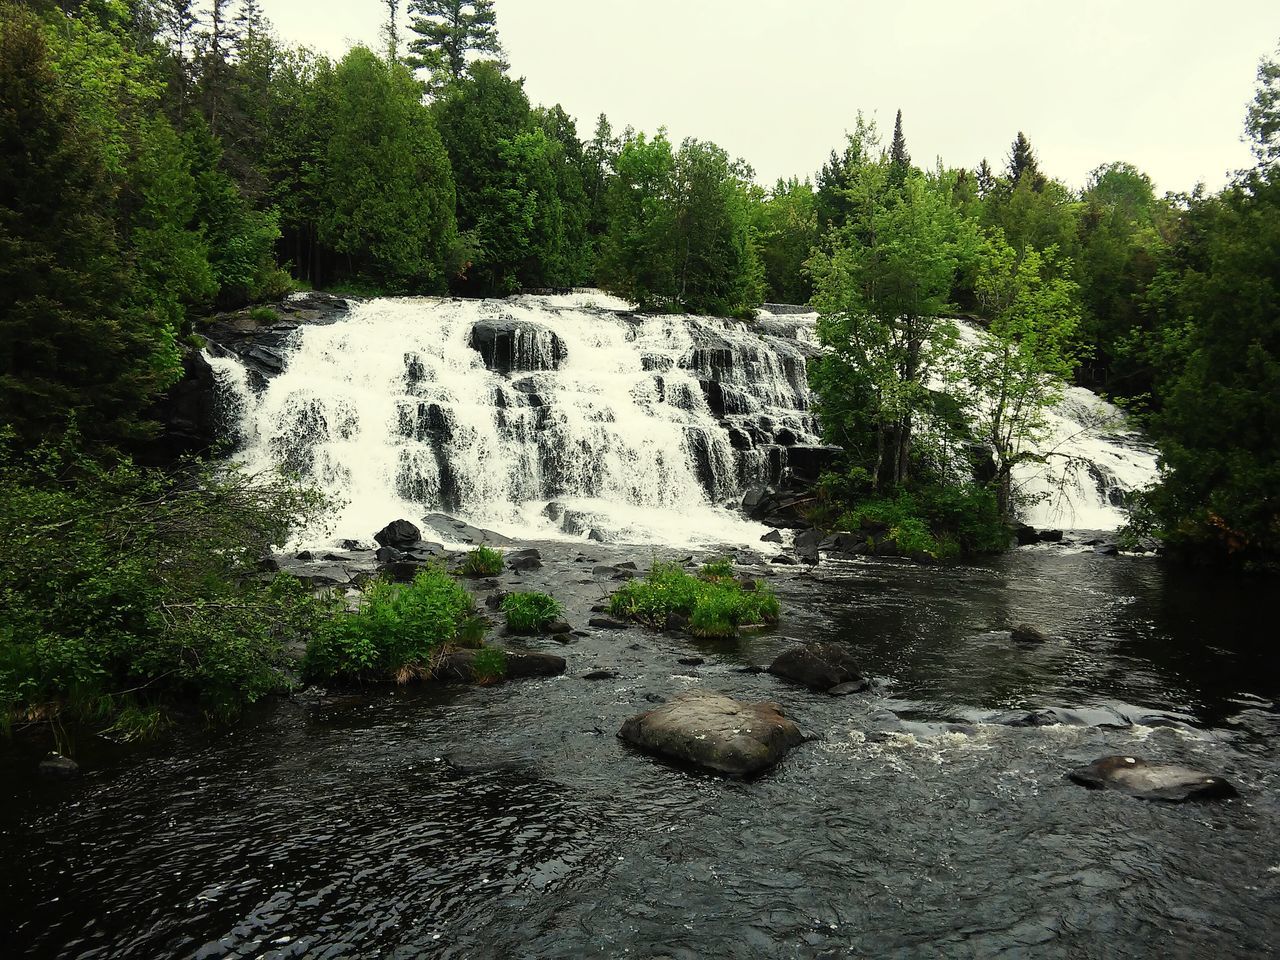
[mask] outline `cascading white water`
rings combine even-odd
[[[745,483],[770,480],[767,454],[739,457],[711,409],[700,381],[721,383],[727,422],[749,421],[757,440],[773,441],[772,432],[789,431],[788,442],[817,443],[804,380],[804,346],[794,333],[803,323],[783,324],[765,339],[735,322],[671,316],[640,317],[624,312],[625,304],[596,294],[500,300],[380,299],[359,305],[337,324],[303,326],[293,334],[285,370],[257,393],[223,370],[232,358],[215,361],[223,387],[239,394],[243,410],[241,459],[255,471],[281,466],[297,471],[343,503],[332,529],[339,538],[365,539],[391,519],[444,509],[472,521],[518,536],[595,535],[623,541],[683,544],[757,543],[767,528],[745,520],[733,509]]]
[[[622,302],[594,292],[562,296],[523,296],[506,300],[380,299],[357,305],[347,317],[328,325],[302,325],[289,338],[286,369],[253,389],[238,360],[229,356],[209,357],[234,419],[239,458],[255,471],[282,467],[299,472],[341,503],[329,529],[336,537],[364,540],[391,519],[441,510],[518,537],[592,537],[628,542],[697,546],[759,543],[765,527],[746,520],[735,510],[746,486],[775,481],[819,441],[806,386],[805,360],[816,353],[813,315],[761,314],[755,324],[688,316],[638,316]],[[1154,454],[1119,424],[1117,410],[1084,389],[1072,388],[1051,416],[1046,465],[1021,465],[1015,479],[1034,498],[1024,519],[1036,525],[1109,530],[1122,522],[1121,498],[1154,477]]]

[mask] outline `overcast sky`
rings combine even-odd
[[[1025,130],[1048,173],[1078,187],[1093,167],[1115,159],[1133,163],[1151,175],[1160,190],[1188,190],[1201,179],[1214,189],[1251,159],[1242,138],[1244,110],[1252,96],[1259,57],[1273,54],[1280,36],[1280,0],[979,0],[497,0],[498,24],[514,76],[523,77],[533,103],[561,103],[589,137],[597,115],[605,111],[619,131],[626,123],[650,132],[665,124],[674,140],[690,135],[713,141],[753,164],[762,183],[790,174],[812,175],[851,127],[858,108],[877,119],[887,141],[897,108],[902,108],[908,147],[916,163],[974,166],[985,156],[1000,168],[1016,131]],[[283,39],[339,56],[354,42],[378,43],[384,0],[265,0],[264,7]]]

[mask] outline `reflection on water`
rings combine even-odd
[[[703,649],[704,667],[678,666],[691,642],[634,631],[569,647],[570,676],[491,689],[401,692],[316,707],[278,706],[226,733],[86,759],[89,774],[75,785],[33,784],[25,772],[0,808],[0,945],[7,955],[86,957],[650,957],[1039,956],[1079,958],[1270,955],[1280,938],[1280,808],[1276,800],[1277,673],[1256,621],[1264,598],[1255,588],[1169,579],[1152,562],[1024,550],[986,565],[936,569],[870,564],[782,581],[787,636],[840,637],[885,684],[877,698],[829,699],[738,670],[745,661],[764,662],[787,642],[776,634]],[[687,775],[626,750],[613,735],[628,714],[693,684],[782,702],[818,740],[797,749],[773,775],[749,785]],[[1221,771],[1241,785],[1239,802],[1170,807],[1081,790],[1063,780],[1067,768],[1118,751]],[[1166,713],[1198,728],[1055,726],[1028,729],[977,723],[972,733],[874,735],[890,709],[915,717],[975,719],[995,711],[1050,706],[1105,709],[1129,717]],[[1052,636],[1045,645],[1017,650],[999,630],[1026,620]],[[618,671],[619,680],[592,684],[576,677],[598,666]]]

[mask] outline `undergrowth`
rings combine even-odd
[[[498,551],[485,546],[481,546],[468,553],[459,568],[460,573],[469,577],[491,577],[500,574],[503,569],[503,555]]]
[[[768,586],[758,581],[751,584],[751,589],[733,579],[732,564],[727,560],[718,560],[704,565],[698,576],[691,575],[674,563],[656,563],[644,579],[630,581],[613,594],[610,600],[610,611],[615,616],[624,617],[664,630],[675,617],[687,618],[689,633],[705,637],[723,637],[735,635],[740,627],[777,622],[781,606]]]
[[[561,615],[561,607],[558,601],[546,594],[534,592],[508,594],[502,601],[500,609],[505,615],[508,629],[513,633],[522,634],[538,633]]]

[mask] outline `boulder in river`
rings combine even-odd
[[[1178,765],[1152,763],[1140,757],[1114,755],[1101,758],[1086,766],[1070,771],[1067,775],[1071,781],[1091,789],[1111,789],[1144,799],[1178,802],[1193,800],[1236,797],[1237,791],[1231,782],[1222,777]]]
[[[620,738],[648,752],[730,776],[748,777],[762,773],[776,765],[789,750],[803,742],[805,738],[798,726],[773,703],[744,703],[722,694],[705,691],[690,691],[661,706],[627,719],[619,731]]]
[[[768,669],[771,674],[802,684],[814,690],[830,691],[837,687],[843,687],[841,694],[853,691],[847,684],[861,683],[864,690],[870,686],[858,669],[851,654],[842,646],[834,643],[817,642],[800,645],[789,649],[776,658]]]
[[[70,779],[79,775],[80,769],[78,764],[70,758],[55,752],[50,752],[38,765],[39,772],[42,776],[54,779]]]
[[[417,526],[405,519],[398,519],[389,524],[377,533],[374,538],[380,546],[402,550],[418,542],[421,538],[421,532]]]
[[[549,653],[505,650],[503,679],[515,679],[558,676],[565,672],[566,662],[563,658]],[[478,651],[473,649],[454,650],[441,658],[435,669],[435,676],[440,679],[468,683],[475,682],[480,678],[475,671],[475,661]]]
[[[542,567],[541,552],[533,548],[508,553],[506,557],[507,566],[512,570],[518,572],[524,572],[538,569]]]
[[[1046,642],[1048,638],[1044,633],[1034,626],[1027,624],[1020,624],[1011,629],[1011,639],[1020,643],[1041,643]]]

